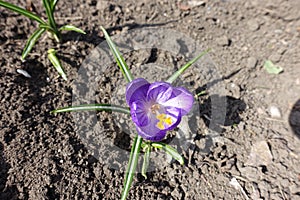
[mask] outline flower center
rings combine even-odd
[[[153,114],[159,113],[158,112],[160,109],[160,105],[159,104],[156,104],[152,105],[150,109]]]
[[[169,118],[166,114],[159,114],[155,117],[160,121],[155,125],[160,129],[163,130],[165,128],[164,124],[167,124],[165,125],[170,126],[172,124],[172,120],[170,116]]]
[[[165,125],[168,126],[170,126],[172,124],[172,120],[171,117],[167,116],[167,114],[162,113],[158,112],[161,111],[161,106],[158,104],[153,104],[150,108],[152,114],[155,114],[157,119],[159,120],[156,125],[156,127],[160,129],[161,130],[165,129]]]

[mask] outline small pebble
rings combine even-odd
[[[280,108],[274,107],[276,106],[272,106],[269,108],[270,116],[273,118],[281,118],[281,113],[279,109]]]
[[[250,69],[254,69],[256,67],[257,63],[257,59],[254,57],[249,57],[247,60],[247,68]]]
[[[222,36],[218,38],[217,37],[216,41],[218,45],[223,46],[229,46],[230,42],[230,41],[227,36]]]
[[[231,93],[234,98],[239,99],[241,95],[240,91],[241,92],[240,88],[237,84],[233,83],[230,83],[228,89],[229,89]]]
[[[29,78],[31,78],[31,76],[27,71],[20,69],[15,70],[20,74],[21,74],[26,77]]]
[[[102,1],[100,2],[101,1],[97,2],[96,7],[97,10],[103,11],[107,8],[109,7],[109,2],[107,1]]]
[[[249,20],[247,23],[248,27],[250,31],[254,31],[258,30],[260,25],[259,24],[256,20],[252,19],[253,20]]]
[[[276,63],[277,62],[279,62],[281,58],[281,55],[276,53],[274,54],[273,54],[269,57],[269,61],[270,60]]]
[[[245,127],[245,122],[240,122],[238,125],[238,129],[241,131],[243,131]]]
[[[257,108],[257,113],[260,115],[266,114],[265,113],[264,109],[260,108]]]
[[[300,85],[300,79],[298,77],[295,82],[297,84],[295,85]]]

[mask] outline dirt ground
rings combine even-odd
[[[74,115],[67,113],[54,115],[49,112],[56,108],[73,105],[76,88],[74,84],[80,80],[78,74],[84,61],[104,39],[100,28],[102,24],[115,39],[120,35],[150,27],[161,30],[168,29],[181,33],[201,44],[201,49],[213,48],[208,56],[214,63],[221,78],[217,80],[207,74],[198,75],[190,72],[186,80],[196,88],[206,88],[214,81],[221,83],[225,89],[224,94],[206,94],[199,98],[199,116],[190,146],[182,151],[186,161],[184,166],[174,162],[147,173],[148,180],[139,174],[135,177],[128,199],[300,199],[300,36],[300,0],[265,0],[259,1],[225,0],[221,1],[175,0],[152,1],[148,0],[134,1],[130,0],[122,1],[69,0],[59,1],[55,15],[59,25],[69,23],[86,30],[87,36],[76,33],[65,33],[63,44],[57,44],[47,37],[42,37],[24,64],[20,60],[21,53],[27,39],[37,26],[35,22],[4,9],[0,8],[0,149],[0,199],[119,199],[123,184],[124,170],[119,170],[106,163],[90,151],[79,134]],[[98,122],[103,129],[99,136],[103,134],[111,138],[111,142],[129,151],[132,136],[124,133],[108,113],[97,113]],[[182,64],[182,55],[169,55],[165,52],[141,52],[137,51],[124,56],[132,66],[137,62],[149,64],[158,62],[176,65],[175,58]],[[117,68],[114,67],[97,80],[99,85],[97,103],[108,103],[112,91],[122,77]],[[59,77],[47,59],[46,49],[55,47],[68,75],[68,82]],[[213,99],[217,98],[224,101],[225,121],[217,127],[211,125]],[[285,70],[279,74],[270,74],[262,67],[267,59]],[[32,1],[38,13],[45,16],[40,1]],[[25,70],[32,76],[27,78],[17,72],[17,68]],[[25,7],[25,2],[13,1],[12,2]],[[120,168],[125,167],[123,163],[115,162]],[[84,123],[84,114],[79,115]],[[173,146],[178,149],[183,147]]]

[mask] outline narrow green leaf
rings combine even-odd
[[[32,49],[36,42],[45,31],[45,29],[44,28],[40,28],[38,29],[31,35],[27,41],[27,42],[23,50],[21,59],[24,60],[25,60],[26,57]]]
[[[151,147],[150,145],[146,145],[144,149],[143,147],[144,153],[145,151],[144,158],[142,167],[142,171],[141,173],[145,178],[146,180],[147,178],[147,177],[146,173],[148,169],[150,160]]]
[[[49,0],[43,0],[43,4],[45,8],[47,17],[48,17],[49,23],[49,24],[52,28],[54,30],[54,34],[58,37],[56,38],[60,38],[60,34],[57,28],[57,26],[54,18],[53,11],[51,8],[51,5]]]
[[[201,96],[207,94],[207,91],[204,90],[198,93],[194,96],[196,100],[199,96]]]
[[[59,0],[50,0],[51,11],[54,12],[55,10],[56,5],[58,1]]]
[[[273,62],[269,60],[266,60],[263,67],[267,72],[267,73],[272,74],[278,74],[282,72],[283,72],[283,68],[279,66],[273,64]]]
[[[87,33],[83,31],[83,30],[71,25],[65,25],[61,27],[60,26],[59,31],[74,31],[82,34],[86,34]]]
[[[131,151],[128,165],[125,177],[124,185],[121,197],[121,200],[126,200],[127,197],[133,180],[133,178],[136,168],[138,162],[138,158],[140,151],[141,145],[143,140],[141,136],[137,135],[135,138]]]
[[[103,27],[101,25],[100,29],[101,28],[103,32],[109,46],[114,56],[114,57],[124,76],[127,81],[130,82],[133,80],[133,77],[123,57],[111,39],[109,35]]]
[[[67,78],[63,68],[59,60],[56,56],[56,51],[53,49],[49,49],[48,52],[48,58],[51,62],[57,71],[62,77],[65,80],[67,80]]]
[[[41,24],[40,23],[39,28],[41,28],[45,29],[51,32],[54,32],[53,28],[49,25],[47,24]]]
[[[40,23],[41,24],[48,24],[40,18],[40,17],[33,13],[22,8],[17,6],[10,3],[5,2],[1,0],[0,1],[0,6],[1,6],[10,10],[18,13],[27,17]]]
[[[91,111],[95,110],[100,111],[114,112],[118,112],[128,114],[130,114],[130,112],[129,108],[127,108],[120,106],[108,104],[83,104],[83,105],[67,107],[61,108],[51,111],[51,113],[58,113],[67,112],[84,111]]]
[[[183,66],[170,77],[166,82],[172,83],[174,81],[187,69],[198,60],[203,56],[208,53],[211,49],[208,49],[202,52],[196,57]]]
[[[165,152],[171,156],[181,164],[183,165],[184,164],[184,160],[182,156],[177,152],[177,150],[170,146],[166,144],[159,142],[152,142],[151,145],[155,148],[161,149],[165,151]]]

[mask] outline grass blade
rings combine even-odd
[[[67,112],[84,111],[93,111],[95,110],[100,111],[117,112],[128,114],[130,114],[130,112],[129,108],[127,108],[115,105],[107,104],[83,104],[83,105],[67,107],[63,108],[61,108],[51,111],[51,113],[58,113]]]
[[[86,34],[87,33],[83,31],[83,30],[71,25],[65,25],[61,27],[60,26],[59,31],[74,31],[82,34]]]
[[[208,94],[206,90],[204,90],[200,92],[195,95],[194,97],[197,101],[198,97],[199,97],[203,95],[204,95]]]
[[[182,156],[178,153],[176,149],[175,149],[169,145],[159,142],[154,142],[150,144],[155,148],[161,149],[165,151],[165,152],[171,156],[181,164],[183,165],[184,164],[184,160]]]
[[[47,24],[40,24],[39,27],[40,28],[46,29],[47,31],[54,32],[53,28],[49,25]]]
[[[141,136],[137,135],[135,138],[133,145],[131,150],[130,157],[126,173],[123,190],[122,193],[121,200],[126,200],[127,197],[133,180],[134,172],[135,172],[138,161],[138,157],[140,152],[141,145],[143,140]]]
[[[59,0],[50,0],[50,4],[51,10],[53,13],[55,10],[56,5],[58,1]]]
[[[0,6],[1,6],[10,10],[18,13],[29,18],[38,22],[41,24],[48,24],[40,18],[40,17],[33,13],[22,8],[12,4],[5,2],[1,0],[0,1]]]
[[[133,77],[123,57],[113,42],[108,34],[105,29],[101,26],[100,28],[101,28],[103,32],[109,46],[113,54],[115,59],[123,74],[125,78],[128,82],[131,82],[133,79]]]
[[[151,147],[150,145],[146,145],[145,148],[142,149],[145,151],[143,163],[142,167],[142,171],[141,173],[145,178],[146,180],[147,178],[146,173],[149,166],[150,159]]]
[[[51,5],[49,0],[43,0],[43,4],[45,8],[47,17],[48,17],[49,23],[49,24],[52,28],[54,30],[54,34],[58,37],[56,38],[60,38],[60,34],[57,28],[57,26],[54,18],[53,11],[51,8]]]
[[[59,60],[56,56],[56,51],[53,49],[49,49],[48,52],[48,58],[51,62],[57,71],[62,77],[65,80],[67,80],[67,78],[63,68]]]
[[[23,50],[21,59],[24,61],[26,57],[32,49],[36,42],[45,31],[47,29],[41,28],[38,29],[31,35],[27,41],[27,42]]]
[[[201,53],[196,57],[183,66],[170,77],[166,82],[172,83],[174,81],[187,69],[198,60],[203,56],[208,53],[211,49],[208,49],[206,50]]]

